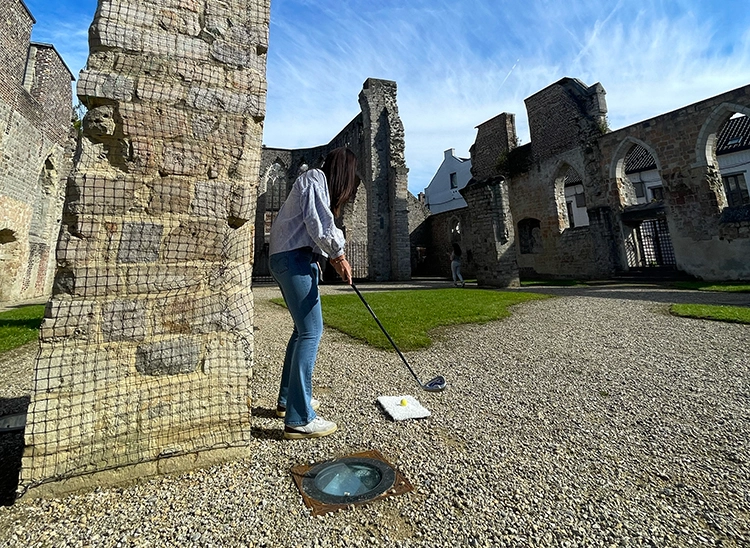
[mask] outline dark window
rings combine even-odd
[[[657,186],[659,187],[653,187],[650,189],[652,194],[652,200],[661,201],[665,200],[664,199],[664,190],[662,186]]]
[[[633,185],[635,190],[636,197],[640,198],[645,197],[645,187],[644,183],[640,182]]]
[[[585,208],[586,205],[585,200],[585,195],[582,193],[578,194],[576,194],[575,197],[576,207],[581,208]]]
[[[458,184],[457,179],[457,175],[454,171],[454,173],[450,173],[450,185],[451,189],[457,189]]]
[[[519,244],[521,254],[540,253],[542,252],[541,230],[541,224],[539,220],[530,218],[521,220],[518,224]]]
[[[728,204],[731,207],[735,207],[750,204],[750,196],[744,174],[736,174],[723,177],[723,181]]]

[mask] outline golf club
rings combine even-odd
[[[446,382],[443,376],[437,376],[425,383],[421,382],[399,349],[363,296],[354,283],[350,285],[355,291],[376,322],[398,354],[410,372],[422,389],[433,392],[442,391],[446,386]]]

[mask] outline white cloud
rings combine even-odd
[[[406,133],[407,164],[410,169],[410,190],[416,194],[427,185],[447,148],[455,148],[458,155],[466,156],[475,136],[475,126],[501,112],[515,113],[520,139],[529,142],[524,98],[565,76],[578,78],[587,84],[601,82],[607,92],[610,124],[615,129],[747,84],[750,73],[750,15],[745,0],[728,0],[718,3],[695,0],[577,0],[571,3],[554,0],[378,0],[272,0],[271,42],[267,69],[269,89],[265,139],[267,145],[294,148],[326,143],[359,112],[358,93],[367,77],[395,80],[399,87],[399,106]],[[93,0],[26,0],[37,20],[33,39],[53,43],[76,75],[87,59],[87,33],[97,2]]]

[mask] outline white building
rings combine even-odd
[[[455,149],[449,149],[444,152],[444,159],[425,191],[425,204],[433,214],[463,208],[468,206],[459,191],[464,188],[471,178],[471,163],[470,159],[455,157]]]

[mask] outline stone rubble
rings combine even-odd
[[[17,547],[309,546],[314,547],[353,546],[750,546],[750,361],[750,326],[670,317],[666,302],[674,294],[642,289],[538,289],[563,297],[518,305],[509,320],[438,330],[433,347],[405,355],[423,379],[443,373],[450,385],[443,393],[421,392],[394,352],[374,350],[328,328],[324,336],[313,382],[323,417],[339,422],[340,432],[319,440],[283,441],[282,423],[273,413],[281,360],[291,323],[285,309],[268,302],[280,293],[274,288],[256,288],[256,360],[253,380],[252,458],[118,488],[102,489],[58,499],[22,500],[0,510],[0,546]],[[411,493],[320,517],[311,516],[290,476],[289,468],[369,449],[378,449],[416,487]],[[374,402],[379,395],[414,394],[433,414],[421,421],[389,422]],[[682,292],[692,302],[711,295]],[[343,286],[325,286],[325,292],[347,291]]]

